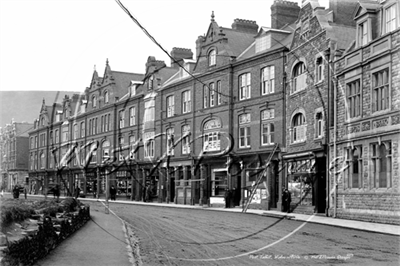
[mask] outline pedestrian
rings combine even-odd
[[[236,203],[237,193],[236,188],[233,188],[231,198],[231,203],[230,207],[234,208],[237,204]]]
[[[282,201],[283,209],[282,211],[284,212],[288,212],[289,214],[290,210],[291,196],[291,194],[287,188],[285,189],[284,190],[282,196]]]
[[[229,191],[228,187],[225,191],[225,208],[230,208],[231,195],[232,193],[230,189]]]
[[[24,194],[24,198],[27,199],[27,189],[25,185],[23,190]]]
[[[79,197],[80,193],[80,189],[77,185],[76,187],[75,192],[75,199],[77,199]]]
[[[152,195],[150,186],[148,185],[146,188],[146,202],[150,202],[151,201],[151,197]]]
[[[60,192],[60,188],[58,184],[55,185],[57,186],[55,186],[53,195],[55,199],[56,197],[57,201],[58,202],[59,202]]]
[[[146,202],[147,186],[143,186],[142,189],[142,194],[143,202]]]
[[[114,201],[116,200],[116,195],[117,191],[115,187],[114,186],[113,184],[110,189],[110,194],[111,200],[115,200]]]
[[[18,185],[15,185],[13,189],[13,197],[14,199],[18,199],[19,197],[20,192],[19,187]]]

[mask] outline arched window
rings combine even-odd
[[[304,63],[302,62],[298,62],[293,69],[292,78],[292,82],[291,93],[294,93],[305,89],[306,87],[306,76],[307,78],[306,72],[306,68]]]
[[[213,49],[209,52],[208,56],[208,60],[209,66],[212,66],[216,65],[216,51],[217,50]]]
[[[92,106],[94,109],[97,105],[97,99],[95,95],[93,95],[92,98]]]
[[[104,96],[104,102],[107,104],[109,101],[109,95],[108,91],[105,91]]]
[[[292,133],[291,135],[292,143],[297,143],[306,141],[306,122],[305,117],[302,113],[298,113],[293,117],[292,122],[291,129]]]

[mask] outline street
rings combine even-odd
[[[140,254],[143,265],[294,265],[335,265],[339,264],[352,265],[398,265],[400,252],[399,237],[297,221],[247,214],[161,207],[118,204],[110,202],[110,209],[117,215],[131,225],[134,232],[139,239]],[[91,210],[104,211],[104,206],[99,203],[90,202]]]

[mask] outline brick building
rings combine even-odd
[[[332,201],[331,212],[332,216],[361,220],[400,224],[399,161],[400,117],[399,113],[400,105],[400,5],[398,1],[392,0],[386,1],[367,1],[361,2],[356,6],[352,17],[357,25],[357,29],[353,36],[354,41],[344,50],[337,51],[335,63],[335,94],[334,99],[335,121],[330,140],[330,148],[331,157],[336,159],[338,167],[334,170],[338,173],[332,177],[331,184],[333,190],[331,194]]]
[[[1,178],[0,185],[2,190],[11,191],[15,185],[24,186],[26,185],[26,178],[28,175],[28,131],[32,129],[32,124],[24,122],[17,122],[13,121],[9,124],[7,124],[4,128],[0,128],[0,155],[1,160],[0,164]]]
[[[285,110],[286,120],[285,124],[286,138],[286,146],[283,153],[283,164],[285,177],[283,186],[288,188],[292,196],[292,208],[294,212],[312,213],[316,212],[321,213],[326,212],[329,204],[326,199],[329,184],[327,176],[328,130],[330,123],[330,112],[332,104],[331,82],[333,71],[331,66],[332,54],[337,50],[347,48],[354,36],[355,32],[354,21],[350,19],[357,1],[330,1],[330,9],[319,6],[318,1],[304,1],[295,28],[293,40],[290,46],[290,51],[287,56],[286,69]]]

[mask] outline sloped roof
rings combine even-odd
[[[33,129],[33,124],[25,123],[15,123],[16,135],[17,136],[27,137],[30,135],[28,134],[31,129]]]
[[[111,73],[114,79],[115,85],[118,89],[114,92],[119,94],[115,96],[117,97],[121,97],[127,93],[128,91],[128,87],[129,87],[132,80],[140,81],[144,79],[144,74],[131,73],[115,71],[111,71]]]
[[[230,56],[239,56],[254,40],[255,33],[251,33],[243,32],[227,28],[220,27],[220,28],[225,35],[225,36],[228,40],[229,41],[225,44],[228,49],[226,49],[227,54]]]

